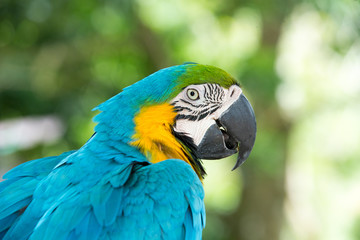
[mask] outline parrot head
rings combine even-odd
[[[238,158],[233,170],[240,166],[248,157],[254,145],[256,133],[256,121],[252,107],[234,78],[224,71],[216,67],[192,63],[184,64],[163,69],[126,88],[119,94],[96,108],[102,111],[95,120],[99,123],[95,130],[106,135],[111,139],[124,142],[139,150],[149,162],[154,163],[173,158],[181,159],[189,163],[201,180],[205,173],[201,159],[222,159],[238,152]]]

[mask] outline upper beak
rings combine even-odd
[[[237,100],[216,120],[216,124],[210,126],[197,148],[196,154],[199,158],[208,159],[220,159],[232,155],[237,152],[239,153],[236,164],[232,170],[234,170],[242,164],[248,157],[254,145],[256,134],[256,121],[253,109],[246,97],[242,93]]]
[[[232,170],[234,170],[240,166],[248,157],[254,145],[256,134],[256,121],[253,109],[246,97],[242,93],[239,98],[230,107],[218,120],[221,125],[225,128],[228,135],[235,139],[238,143],[238,156],[236,164]]]

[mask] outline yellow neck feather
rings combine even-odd
[[[134,119],[135,125],[135,133],[132,138],[135,140],[130,144],[137,147],[143,152],[150,162],[155,163],[171,158],[183,160],[191,165],[187,156],[186,151],[180,143],[176,139],[172,133],[171,126],[173,125],[176,114],[173,108],[170,104],[165,103],[160,105],[143,107]]]

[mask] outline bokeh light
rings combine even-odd
[[[360,240],[360,78],[360,2],[355,0],[247,1],[196,1],[184,0],[88,1],[82,0],[66,1],[52,0],[15,1],[5,0],[0,3],[0,176],[13,167],[25,161],[52,155],[81,147],[93,133],[94,124],[91,120],[97,113],[90,110],[126,87],[161,68],[189,61],[215,65],[226,70],[238,79],[255,110],[258,126],[258,134],[254,149],[248,160],[238,171],[230,172],[236,160],[232,157],[218,161],[204,161],[208,175],[204,182],[206,194],[207,222],[203,238],[207,240],[267,240],[271,239],[332,240]]]

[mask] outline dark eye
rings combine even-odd
[[[195,89],[191,89],[193,88],[187,90],[187,94],[188,98],[192,100],[196,100],[199,99],[199,92]]]

